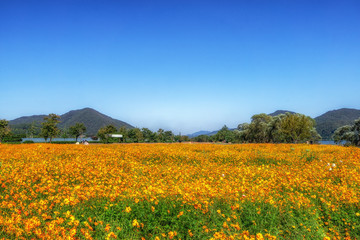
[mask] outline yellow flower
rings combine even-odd
[[[125,212],[127,213],[131,212],[132,208],[131,210],[131,207],[126,207]]]
[[[140,224],[139,223],[135,218],[132,223],[132,226],[135,227],[140,228]]]

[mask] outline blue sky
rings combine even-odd
[[[27,115],[56,113],[62,114],[72,110],[90,107],[110,116],[139,127],[147,127],[153,130],[160,128],[186,134],[201,130],[216,130],[223,126],[234,127],[243,122],[249,122],[252,115],[258,113],[270,113],[279,109],[291,110],[315,117],[327,111],[344,107],[360,109],[360,1],[308,1],[304,0],[284,1],[255,0],[239,1],[87,1],[73,0],[31,1],[1,0],[0,5],[0,81],[2,90],[0,96],[0,117],[10,120]]]

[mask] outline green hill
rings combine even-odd
[[[274,112],[267,115],[273,116],[271,117],[277,116],[281,114],[287,114],[285,113],[295,114],[295,112],[286,110],[278,110]]]
[[[59,129],[67,128],[73,125],[77,122],[83,123],[87,127],[86,135],[91,136],[96,135],[97,132],[101,127],[112,124],[117,128],[124,126],[127,128],[134,128],[130,124],[110,117],[90,108],[85,108],[83,109],[70,111],[60,116],[61,117],[59,125]],[[38,127],[43,120],[46,115],[35,115],[31,116],[22,117],[15,119],[9,122],[11,128],[14,132],[19,133],[25,133],[28,128],[29,128],[34,121]]]
[[[345,125],[352,124],[356,119],[360,118],[360,110],[354,109],[344,108],[336,110],[330,111],[329,111],[315,118],[317,124],[316,127],[318,133],[322,136],[323,140],[329,140],[337,128]]]

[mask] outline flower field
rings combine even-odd
[[[360,239],[360,148],[315,145],[263,144],[221,145],[213,144],[147,144],[77,145],[31,144],[11,145],[1,144],[0,149],[0,239]]]

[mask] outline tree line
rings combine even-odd
[[[356,120],[355,120],[353,124],[351,125],[347,125],[337,128],[333,135],[333,138],[336,143],[341,143],[339,142],[345,141],[345,144],[348,145],[360,146],[360,118]]]
[[[243,143],[289,143],[312,142],[320,141],[321,137],[317,132],[315,128],[315,120],[302,114],[295,114],[289,113],[272,116],[263,113],[259,114],[253,115],[251,119],[251,123],[247,123],[239,124],[236,129],[230,130],[226,125],[214,135],[212,136],[201,135],[194,138],[194,141],[203,142],[220,142]]]
[[[99,139],[103,142],[107,143],[112,142],[118,142],[118,139],[111,137],[111,134],[115,134],[117,133],[122,135],[121,142],[175,142],[188,141],[190,140],[188,136],[175,135],[172,131],[167,131],[163,129],[159,129],[156,133],[147,128],[134,128],[128,129],[125,127],[121,127],[118,129],[112,125],[108,125],[99,129],[96,136],[91,137],[95,140]],[[63,129],[59,129],[58,125],[60,122],[60,116],[56,114],[50,114],[44,118],[44,120],[39,128],[34,122],[29,129],[29,135],[33,137],[36,133],[46,141],[52,142],[53,138],[57,137],[66,138],[74,136],[76,143],[79,137],[85,135],[86,131],[86,126],[82,123],[78,122],[67,128]],[[0,121],[0,144],[4,138],[13,136],[8,121],[4,119]]]
[[[112,142],[173,142],[191,141],[200,142],[215,142],[238,143],[291,143],[316,142],[321,139],[315,128],[315,120],[302,114],[289,113],[272,116],[262,113],[253,115],[250,123],[239,124],[236,129],[229,129],[226,125],[215,134],[211,136],[206,135],[202,135],[189,139],[188,136],[175,135],[172,131],[166,131],[163,129],[154,132],[147,128],[131,128],[121,127],[118,129],[112,125],[105,126],[99,129],[97,135],[94,139],[98,138],[103,142],[107,143]],[[44,120],[39,128],[33,123],[28,131],[31,135],[36,132],[47,141],[52,142],[53,138],[58,137],[67,138],[73,136],[77,142],[79,137],[86,133],[86,126],[82,123],[77,123],[67,128],[60,130],[57,125],[60,121],[60,116],[55,114],[50,114],[44,118]],[[336,143],[344,141],[350,145],[360,146],[360,118],[355,121],[353,125],[346,125],[338,128],[334,133],[333,138]],[[0,144],[5,138],[13,136],[8,121],[4,119],[0,121]],[[123,138],[119,139],[111,137],[111,134],[121,134]]]
[[[137,143],[146,142],[175,142],[190,141],[189,136],[176,135],[171,131],[166,131],[160,128],[158,131],[154,132],[147,128],[133,128],[129,129],[125,127],[121,127],[118,129],[111,125],[107,125],[99,129],[97,136],[104,142],[115,142],[117,141],[125,143],[126,142],[133,142]],[[122,138],[118,139],[111,137],[111,134],[121,134]]]

